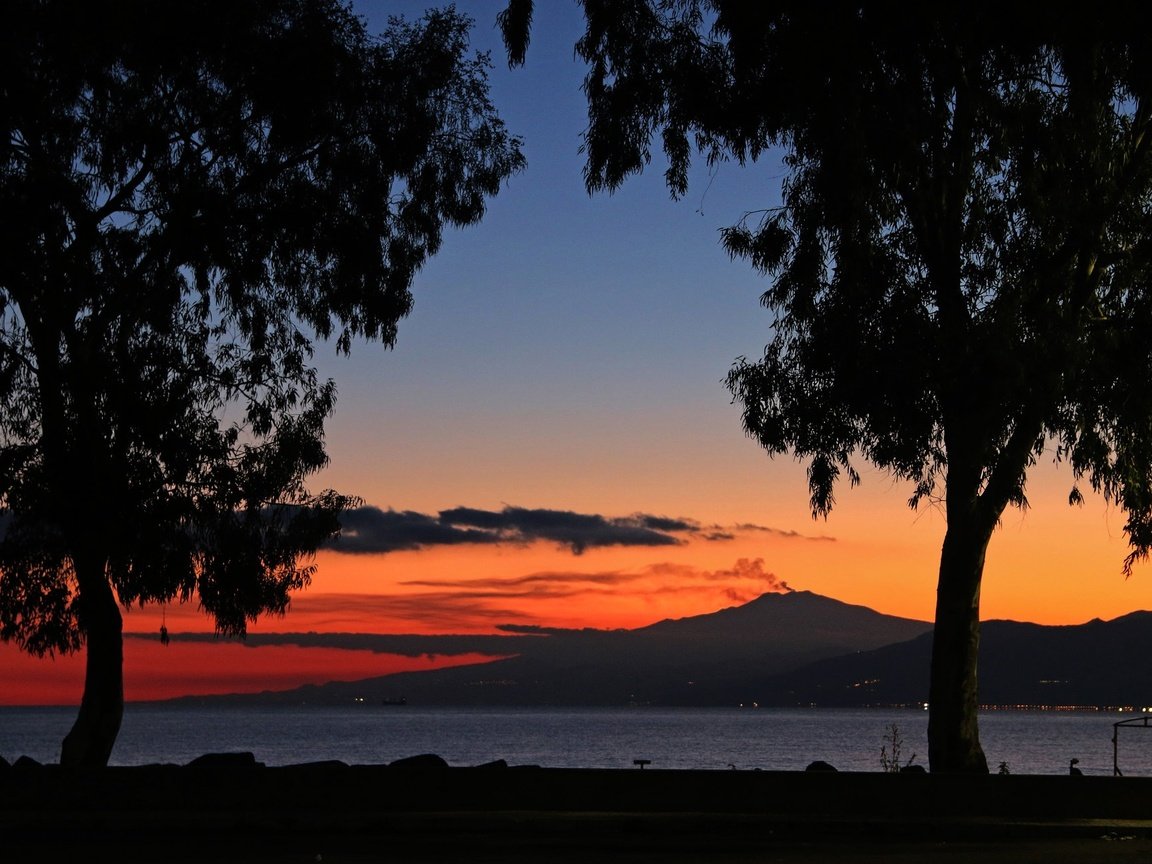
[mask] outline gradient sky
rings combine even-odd
[[[767,284],[744,262],[730,261],[719,245],[719,229],[777,202],[784,169],[773,159],[749,169],[698,166],[686,198],[674,203],[664,188],[660,160],[612,196],[585,194],[579,136],[587,121],[573,44],[583,30],[575,2],[539,3],[526,67],[508,71],[494,22],[502,1],[456,3],[476,20],[473,44],[493,54],[492,97],[511,130],[524,138],[528,169],[508,182],[479,226],[453,233],[414,284],[415,306],[393,351],[360,342],[345,359],[330,345],[318,345],[317,364],[339,384],[339,403],[327,429],[331,466],[312,483],[360,496],[366,504],[356,537],[317,557],[318,573],[284,618],[260,620],[251,632],[494,633],[498,625],[631,627],[742,603],[767,590],[805,589],[900,616],[931,620],[943,516],[938,508],[907,509],[910,489],[861,464],[862,486],[842,489],[828,521],[811,519],[803,467],[788,458],[772,460],[746,436],[722,379],[737,356],[759,357],[772,323],[758,301]],[[982,615],[1060,625],[1152,608],[1152,571],[1141,565],[1125,580],[1123,513],[1090,496],[1083,507],[1068,507],[1068,473],[1044,461],[1030,476],[1028,512],[1008,511],[988,553]],[[162,619],[175,639],[165,648],[155,638],[126,640],[126,689],[129,700],[193,693],[272,689],[441,664],[446,658],[404,658],[363,650],[182,642],[181,634],[211,632],[211,622],[191,608],[130,610],[125,631],[156,634]],[[79,703],[83,658],[36,660],[0,645],[0,704]],[[418,16],[429,3],[362,0],[354,6],[378,32],[391,14]]]

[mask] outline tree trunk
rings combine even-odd
[[[122,617],[114,595],[104,576],[102,563],[84,573],[77,562],[77,575],[80,586],[79,602],[80,624],[86,635],[86,667],[84,691],[78,717],[62,744],[61,765],[74,768],[106,767],[119,732],[124,708]]]
[[[928,735],[930,768],[932,772],[988,773],[987,761],[979,741],[977,668],[980,624],[979,602],[982,573],[992,529],[981,527],[974,519],[954,520],[952,510],[941,553],[931,668]]]

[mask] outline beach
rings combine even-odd
[[[187,765],[156,765],[71,772],[52,765],[21,764],[0,768],[0,823],[8,860],[66,860],[100,853],[122,862],[336,862],[509,861],[518,862],[641,861],[807,862],[818,861],[1147,862],[1152,856],[1152,778],[1035,776],[959,776],[865,772],[795,772],[548,769],[501,764],[453,769],[429,756],[377,767],[332,762],[266,768],[244,754],[226,754]]]

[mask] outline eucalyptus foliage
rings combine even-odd
[[[723,246],[770,279],[762,300],[772,317],[764,356],[737,360],[727,379],[748,431],[771,455],[790,453],[807,464],[812,513],[827,516],[842,482],[859,483],[859,464],[869,462],[910,484],[910,504],[938,503],[949,522],[941,557],[931,686],[930,759],[933,770],[987,771],[976,725],[980,584],[988,541],[1007,506],[1025,507],[1028,470],[1042,457],[1069,464],[1072,502],[1080,501],[1083,482],[1125,510],[1131,551],[1123,566],[1125,574],[1152,548],[1152,160],[1152,39],[1147,14],[1128,4],[1104,4],[1047,16],[1024,4],[748,3],[731,0],[583,0],[587,29],[576,50],[587,63],[586,183],[590,191],[614,189],[663,152],[669,190],[684,195],[691,160],[775,163],[782,156],[785,174],[778,203],[723,231]],[[532,3],[516,0],[502,19],[512,63],[524,60]]]
[[[336,386],[318,375],[311,359],[318,340],[345,354],[358,337],[393,344],[398,321],[410,311],[413,276],[440,244],[445,227],[473,224],[523,157],[487,99],[487,58],[468,53],[469,20],[453,11],[430,11],[418,23],[395,19],[379,37],[336,0],[194,0],[164,9],[143,0],[12,0],[0,13],[0,358],[0,636],[38,655],[88,646],[88,674],[81,712],[120,716],[120,605],[195,600],[225,634],[240,634],[261,613],[281,613],[312,573],[308,555],[338,530],[338,514],[353,500],[330,490],[312,494],[304,481],[327,463],[323,425],[335,406]],[[65,749],[65,760],[101,763],[112,745],[106,730],[99,747]]]

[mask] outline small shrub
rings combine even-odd
[[[897,724],[891,724],[888,728],[881,750],[880,758],[882,771],[886,773],[898,773],[904,768],[912,765],[916,758],[915,752],[905,763],[901,764],[901,751],[903,743],[903,739]]]

